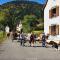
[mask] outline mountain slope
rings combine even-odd
[[[4,13],[4,16],[5,18],[4,18],[2,23],[5,26],[8,24],[10,26],[11,29],[11,31],[12,29],[15,29],[16,25],[19,23],[20,20],[22,21],[22,24],[25,19],[24,18],[27,15],[32,17],[34,15],[34,17],[39,23],[43,22],[43,7],[45,6],[41,4],[39,4],[35,2],[32,2],[32,1],[11,1],[11,2],[8,2],[4,4],[0,7],[1,9],[0,12],[2,16],[2,13]],[[0,19],[1,22],[2,20]],[[35,29],[35,27],[33,27]],[[33,17],[32,20],[33,20]],[[5,22],[3,23],[3,22]],[[39,29],[41,29],[39,28]],[[1,18],[1,17],[0,18]],[[3,17],[2,17],[3,18]],[[29,19],[28,19],[29,20]],[[33,22],[34,23],[34,22]],[[13,27],[14,27],[14,28]],[[37,28],[36,29],[37,29]]]

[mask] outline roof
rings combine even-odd
[[[48,0],[46,0],[46,2],[44,6],[44,10],[47,4]]]

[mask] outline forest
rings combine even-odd
[[[42,4],[38,4],[37,2],[27,1],[10,1],[12,2],[8,2],[2,5],[0,5],[0,30],[4,31],[6,25],[8,25],[9,26],[11,31],[16,29],[17,23],[18,25],[21,20],[22,23],[24,32],[37,31],[43,30],[44,28],[44,10],[43,9],[44,5]]]

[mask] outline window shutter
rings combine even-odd
[[[59,6],[56,6],[56,16],[59,16]]]
[[[52,10],[49,10],[49,18],[52,18]]]
[[[51,10],[49,10],[49,18],[51,18]]]
[[[56,25],[56,35],[59,35],[59,25]]]
[[[51,36],[51,26],[49,26],[49,33]]]

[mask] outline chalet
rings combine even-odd
[[[46,7],[45,5],[44,12],[44,30],[45,34],[50,34],[50,38],[48,39],[56,41],[60,41],[60,0],[47,0]]]

